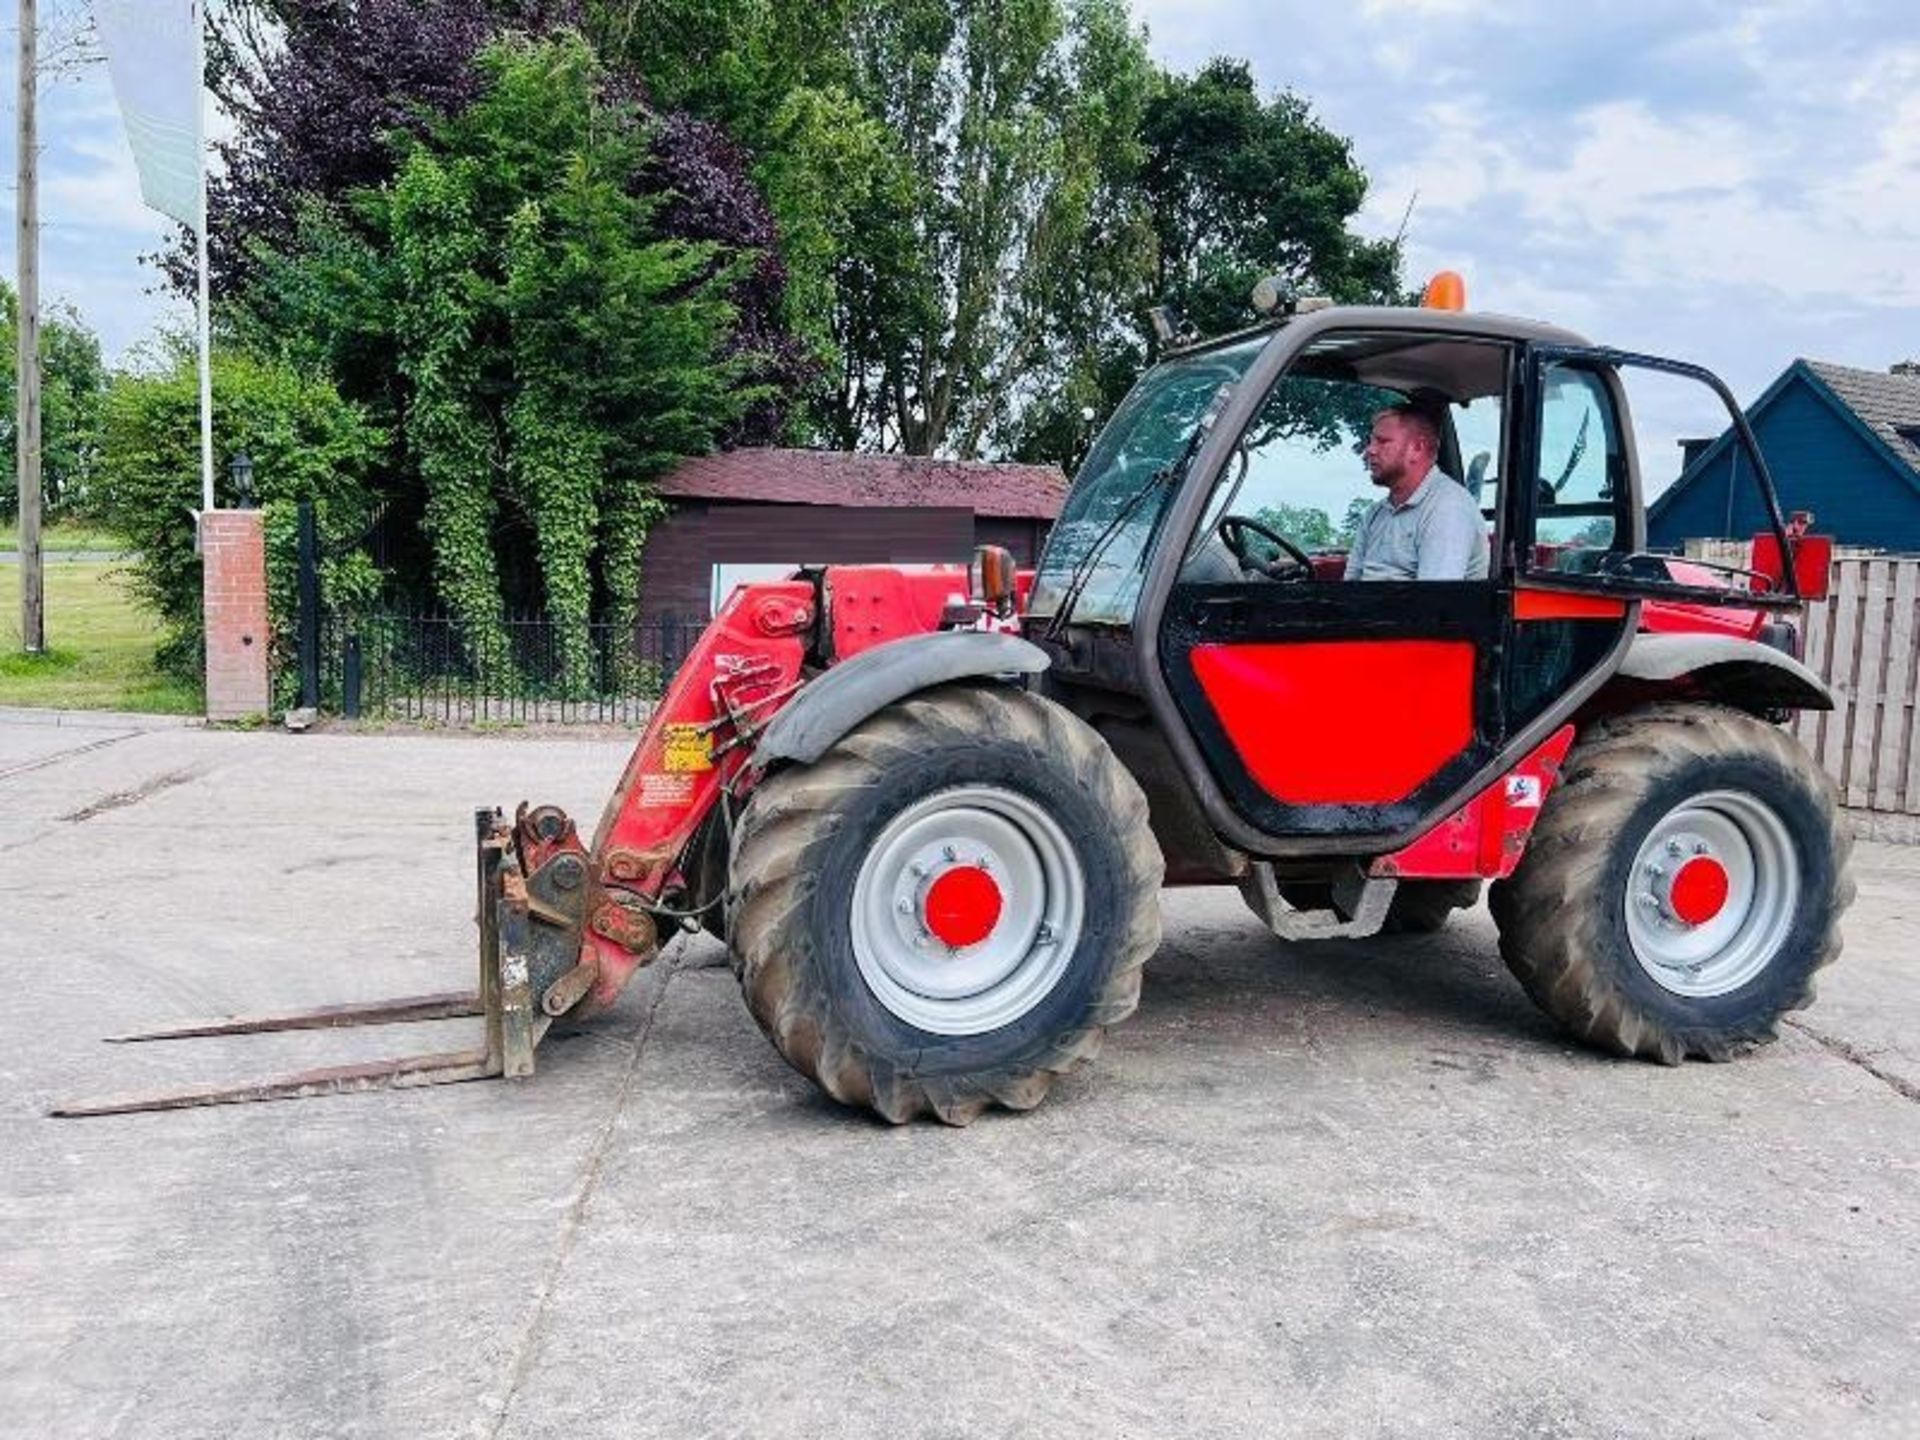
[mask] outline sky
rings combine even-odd
[[[1798,356],[1878,369],[1920,354],[1920,4],[1912,0],[1617,0],[1581,5],[1526,0],[1363,0],[1342,4],[1255,4],[1245,0],[1133,0],[1160,63],[1186,71],[1219,54],[1248,58],[1263,86],[1299,93],[1328,127],[1348,137],[1372,184],[1356,227],[1370,236],[1392,236],[1406,219],[1410,278],[1450,267],[1466,276],[1470,306],[1557,322],[1611,346],[1692,360],[1720,373],[1746,403]]]
[[[1339,4],[1236,0],[1132,0],[1162,64],[1188,70],[1219,54],[1250,59],[1263,86],[1300,93],[1329,127],[1349,137],[1372,183],[1358,229],[1391,236],[1406,217],[1410,276],[1453,267],[1466,275],[1472,307],[1551,319],[1607,344],[1695,359],[1720,373],[1748,401],[1798,355],[1877,369],[1920,354],[1920,4],[1912,0],[1620,0],[1578,5],[1531,0],[1362,0]],[[103,68],[43,88],[42,294],[77,306],[113,360],[122,360],[162,322],[187,323],[188,309],[159,295],[156,274],[138,258],[164,245],[172,227],[142,206]],[[14,31],[1,35],[0,266],[14,273]]]

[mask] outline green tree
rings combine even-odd
[[[1253,518],[1308,550],[1323,550],[1336,548],[1337,535],[1330,516],[1320,507],[1278,504],[1261,508]]]
[[[158,658],[175,673],[196,677],[203,663],[201,568],[191,514],[202,504],[198,364],[186,343],[172,345],[157,373],[115,375],[105,399],[94,513],[138,554],[131,564],[135,591],[163,620],[167,633]],[[369,521],[366,474],[383,449],[384,437],[359,408],[343,400],[328,382],[234,352],[215,352],[213,372],[217,502],[232,505],[237,498],[225,492],[228,461],[241,449],[253,457],[256,495],[268,512],[268,530],[289,536],[292,507],[300,500],[314,501],[323,538],[340,557]],[[290,548],[282,543],[270,557],[269,579],[279,620],[285,621],[293,583]],[[354,561],[339,558],[334,592],[352,589]]]
[[[1361,528],[1376,501],[1366,496],[1358,496],[1350,500],[1340,525],[1337,537],[1337,548],[1351,549],[1358,537]]]
[[[471,105],[407,143],[392,184],[355,192],[339,206],[313,202],[288,253],[259,255],[242,329],[250,344],[358,376],[370,402],[391,404],[402,467],[419,478],[438,591],[473,646],[498,647],[503,609],[499,551],[506,537],[530,536],[546,612],[560,629],[564,682],[575,692],[587,683],[588,625],[596,610],[620,624],[637,616],[640,552],[658,507],[649,483],[682,456],[709,450],[768,390],[748,379],[754,357],[731,348],[736,311],[728,296],[750,258],[662,234],[663,197],[636,192],[634,180],[651,162],[652,121],[610,91],[594,50],[577,34],[547,40],[497,41],[479,57],[485,88]]]
[[[728,124],[760,157],[757,173],[780,221],[789,273],[790,323],[823,355],[827,384],[813,411],[819,432],[836,444],[966,456],[1018,448],[1034,406],[1062,416],[1109,388],[1099,373],[1105,343],[1126,325],[1151,262],[1150,232],[1134,179],[1141,157],[1137,134],[1154,79],[1151,63],[1121,0],[837,0],[823,7],[778,6],[771,0],[669,0],[668,4],[602,3],[601,32],[635,61],[655,92]]]
[[[813,409],[817,433],[836,445],[1077,462],[1094,428],[1152,355],[1147,307],[1169,301],[1206,333],[1248,324],[1253,280],[1277,272],[1303,288],[1355,301],[1398,294],[1398,248],[1357,238],[1347,229],[1366,192],[1350,147],[1289,93],[1264,101],[1245,62],[1218,60],[1190,77],[1157,72],[1121,0],[838,0],[809,8],[761,0],[601,0],[594,10],[606,44],[633,61],[655,94],[727,124],[758,156],[757,173],[781,224],[790,322],[826,360],[827,388]]]
[[[42,418],[42,501],[44,518],[51,520],[87,515],[98,457],[101,412],[108,381],[97,338],[73,307],[56,303],[43,311],[41,331]],[[15,290],[0,280],[0,407],[0,462],[5,464],[6,482],[0,486],[0,518],[11,518],[17,513],[17,394],[18,308]]]
[[[1191,76],[1168,76],[1148,108],[1141,135],[1148,155],[1141,175],[1156,238],[1155,292],[1205,334],[1247,323],[1250,288],[1262,276],[1279,275],[1303,293],[1321,293],[1341,301],[1391,303],[1400,295],[1400,255],[1395,242],[1360,239],[1347,228],[1365,199],[1367,179],[1353,157],[1351,143],[1319,123],[1306,100],[1287,91],[1263,102],[1251,69],[1243,60],[1216,59]]]

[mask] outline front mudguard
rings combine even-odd
[[[866,650],[811,679],[768,725],[753,752],[755,765],[763,769],[777,762],[811,764],[860,723],[887,706],[921,690],[957,680],[1003,676],[1030,676],[1046,670],[1050,658],[1031,642],[1000,632],[950,631],[904,638]]]

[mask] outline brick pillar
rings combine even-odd
[[[201,551],[203,566],[203,609],[206,645],[206,712],[209,719],[222,720],[267,714],[269,707],[268,651],[269,629],[262,513],[256,510],[211,510],[201,516]]]

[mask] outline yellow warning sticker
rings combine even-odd
[[[695,724],[682,723],[666,725],[663,734],[662,769],[671,773],[705,772],[712,769],[714,764],[708,739]]]

